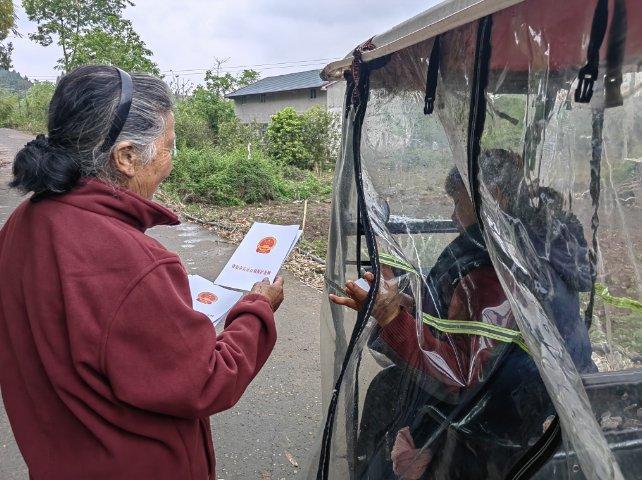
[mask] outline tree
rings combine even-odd
[[[337,115],[326,111],[323,107],[316,105],[300,115],[291,107],[287,107],[272,116],[267,129],[268,152],[271,157],[282,164],[293,166],[302,169],[315,170],[317,174],[330,165],[334,164],[338,153],[340,138]]]
[[[326,167],[335,163],[338,156],[340,143],[340,134],[339,119],[337,115],[327,111],[327,110],[319,105],[315,105],[302,114],[304,141],[312,159],[313,166],[317,174],[326,168]]]
[[[0,0],[0,68],[7,70],[12,69],[11,55],[13,50],[13,46],[11,42],[4,43],[10,33],[15,33],[14,27],[15,21],[15,14],[12,0]]]
[[[96,28],[83,35],[78,39],[74,56],[67,67],[71,70],[81,65],[90,64],[104,64],[113,65],[128,71],[144,72],[161,75],[157,65],[150,59],[152,53],[134,30],[129,21],[117,20],[121,25],[117,28],[118,34],[116,35]]]
[[[130,21],[122,18],[122,13],[126,7],[135,5],[131,0],[23,0],[23,4],[29,20],[38,24],[37,32],[29,35],[32,40],[44,46],[50,46],[54,41],[54,36],[63,52],[56,68],[66,72],[79,65],[89,62],[97,62],[111,64],[122,68],[158,73],[158,69],[150,58],[152,53],[136,33]]]
[[[268,152],[271,157],[285,165],[291,165],[303,169],[309,169],[313,164],[313,159],[305,141],[305,127],[303,117],[296,112],[292,107],[287,107],[273,115],[267,128]]]
[[[240,74],[234,75],[228,72],[223,74],[222,67],[230,58],[224,59],[215,58],[215,62],[216,66],[212,69],[206,71],[205,77],[206,89],[222,98],[227,94],[231,92],[255,82],[260,78],[260,74],[256,71],[249,69],[243,70]]]

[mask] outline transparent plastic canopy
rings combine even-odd
[[[642,470],[642,357],[642,72],[642,4],[633,0],[604,2],[528,0],[368,63],[356,60],[349,72],[341,156],[336,169],[326,281],[327,293],[356,300],[356,310],[333,300],[324,304],[321,321],[323,392],[327,416],[308,478],[367,479],[639,478]],[[360,277],[374,279],[370,294],[350,282]],[[587,71],[592,84],[592,96],[586,94]]]

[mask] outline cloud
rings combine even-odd
[[[224,66],[228,69],[237,66],[252,66],[266,76],[321,67],[332,59],[341,58],[357,44],[428,8],[438,1],[414,0],[400,0],[393,2],[386,0],[330,0],[311,2],[295,0],[187,0],[180,2],[169,0],[138,0],[135,6],[126,10],[125,16],[132,20],[135,29],[154,53],[154,59],[164,71],[181,71],[182,78],[197,82],[202,79],[202,72],[183,72],[189,69],[200,70],[211,67],[215,57],[231,59]],[[14,64],[21,73],[36,75],[56,75],[53,66],[60,55],[58,46],[41,47],[25,39],[15,42]],[[36,28],[24,20],[24,13],[20,9],[18,26],[21,31],[32,31]],[[300,61],[296,64],[274,65],[278,63]]]

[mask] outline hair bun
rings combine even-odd
[[[63,152],[51,146],[47,138],[41,134],[27,144],[16,154],[13,165],[13,179],[10,183],[10,187],[17,188],[25,193],[33,192],[40,196],[57,193],[63,193],[72,189],[80,177],[80,173],[77,163]]]
[[[34,149],[45,152],[49,150],[49,142],[47,137],[43,134],[39,134],[35,139],[27,143],[24,148]]]

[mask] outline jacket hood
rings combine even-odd
[[[559,194],[543,187],[540,191],[540,208],[527,207],[520,216],[526,225],[532,244],[539,258],[547,262],[552,268],[572,290],[580,292],[590,291],[592,284],[592,270],[588,255],[589,251],[582,225],[578,219],[573,213],[562,210],[561,204],[558,200]]]
[[[146,199],[135,193],[124,188],[115,186],[95,178],[81,179],[76,187],[69,192],[59,196],[48,197],[48,200],[60,202],[102,215],[115,218],[143,232],[152,227],[159,225],[176,225],[180,223],[178,217],[168,209],[153,201]]]

